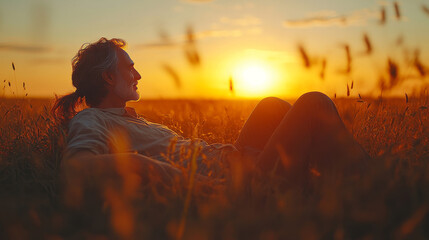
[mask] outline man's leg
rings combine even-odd
[[[284,117],[288,110],[290,109],[291,105],[285,101],[278,98],[273,97],[269,97],[261,100],[252,112],[242,128],[238,137],[234,145],[241,151],[245,151],[249,148],[262,151],[272,134],[275,130]]]
[[[330,174],[333,172],[343,174],[346,170],[361,172],[369,157],[367,154],[348,131],[342,121],[334,104],[330,98],[323,94],[318,92],[310,92],[301,96],[286,114],[268,141],[263,151],[259,156],[257,162],[257,167],[264,172],[268,172],[278,165],[277,173],[284,175],[291,182],[301,182],[306,181],[311,168],[323,174]]]

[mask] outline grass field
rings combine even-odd
[[[192,182],[192,167],[183,168],[185,181],[166,187],[155,178],[132,193],[127,192],[126,176],[115,191],[100,191],[97,184],[100,179],[75,179],[79,190],[73,194],[61,185],[59,169],[66,134],[54,122],[49,115],[50,101],[31,99],[0,99],[0,239],[86,239],[109,239],[113,238],[132,239],[425,239],[429,238],[429,96],[423,95],[404,99],[335,99],[336,104],[347,127],[373,158],[367,174],[357,181],[328,182],[323,176],[314,177],[314,191],[305,193],[295,188],[280,190],[278,181],[273,177],[262,179],[255,177],[246,182],[236,178],[228,182],[210,179]],[[210,142],[233,143],[242,125],[257,102],[246,100],[147,100],[132,104],[145,119],[163,124],[186,137],[196,136]],[[104,184],[116,184],[108,179],[103,179]],[[233,172],[242,177],[242,172]]]

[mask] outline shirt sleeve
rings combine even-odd
[[[109,153],[107,133],[107,129],[104,124],[102,120],[93,113],[89,112],[82,112],[77,115],[70,121],[67,140],[67,146],[65,150],[64,157],[67,157],[72,155],[79,151],[84,150],[90,151],[96,154],[104,154]]]

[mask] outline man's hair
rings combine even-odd
[[[94,107],[100,104],[102,100],[107,94],[107,84],[103,77],[103,73],[110,73],[116,70],[118,59],[117,54],[117,50],[126,46],[126,42],[124,40],[115,38],[109,40],[103,37],[96,42],[83,44],[76,55],[72,58],[72,84],[77,89],[73,93],[57,98],[51,111],[55,118],[64,126],[66,126],[71,118],[76,114],[76,108],[85,101],[87,106]]]

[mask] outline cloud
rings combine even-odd
[[[150,42],[148,43],[139,44],[135,47],[139,48],[156,49],[165,49],[177,47],[180,44],[177,42]]]
[[[226,24],[234,25],[239,26],[245,26],[260,25],[261,23],[260,19],[252,16],[245,16],[247,17],[238,18],[234,18],[222,17],[220,20],[221,23]]]
[[[49,65],[56,64],[63,64],[67,62],[67,59],[58,57],[57,58],[53,58],[37,57],[39,58],[34,58],[27,60],[32,64],[38,65],[42,65],[49,64]],[[70,60],[69,62],[71,62]]]
[[[235,4],[230,7],[231,9],[240,10],[238,11],[244,10],[251,9],[255,7],[254,3],[246,2],[248,3],[241,3]]]
[[[263,31],[258,27],[248,27],[250,28],[238,29],[221,29],[200,31],[193,34],[194,40],[200,40],[208,38],[234,37],[238,37],[246,35],[254,35],[259,34]],[[152,42],[140,44],[136,46],[137,48],[156,49],[165,49],[183,46],[187,41],[187,35],[183,35],[172,38],[173,40],[166,41],[162,40],[157,42]]]
[[[236,37],[240,37],[246,35],[256,35],[261,33],[262,31],[259,26],[261,23],[260,19],[252,16],[247,16],[239,18],[233,18],[223,17],[219,19],[218,23],[215,23],[210,30],[205,30],[197,32],[192,31],[192,38],[196,40],[200,40],[208,38]],[[170,37],[168,33],[161,29],[158,33],[159,40],[151,42],[139,44],[135,47],[142,49],[142,48],[149,49],[167,49],[171,48],[180,47],[188,41],[189,34],[178,35],[174,37]]]
[[[238,37],[243,35],[243,34],[242,30],[236,29],[233,29],[229,30],[208,30],[199,32],[195,34],[197,39],[201,39],[213,37]]]
[[[181,0],[182,2],[191,3],[207,3],[215,1],[213,0]]]
[[[208,38],[234,37],[238,37],[246,35],[256,35],[261,33],[262,31],[260,27],[261,21],[259,18],[252,16],[246,16],[237,18],[221,17],[217,22],[213,24],[210,30],[206,30],[197,32],[192,32],[192,37],[196,40],[200,40]],[[167,49],[171,48],[180,47],[187,42],[188,37],[189,36],[185,34],[172,37],[166,32],[162,28],[158,33],[159,40],[151,42],[139,44],[136,46],[137,48],[154,49]]]
[[[13,51],[31,53],[36,53],[47,52],[51,51],[51,48],[47,47],[48,46],[38,45],[21,44],[9,43],[0,43],[0,51]]]
[[[347,23],[347,18],[343,16],[339,17],[315,17],[297,20],[287,20],[284,22],[284,26],[289,27],[309,27],[320,26],[341,25],[346,25]]]
[[[246,35],[254,35],[259,34],[263,31],[258,27],[251,27],[253,28],[233,29],[219,29],[202,31],[195,33],[195,38],[198,39],[212,38],[227,37],[238,37]]]
[[[373,11],[366,9],[362,9],[349,14],[339,14],[334,11],[322,11],[311,14],[309,17],[301,19],[289,20],[284,21],[283,24],[286,27],[319,27],[336,26],[359,25],[364,25],[369,19],[373,19],[378,18],[379,12]]]

